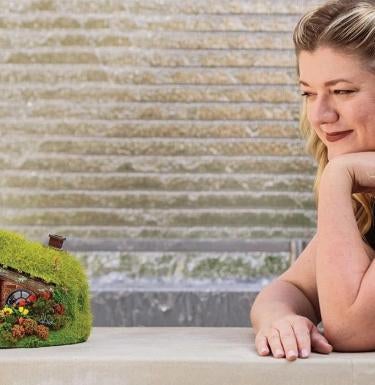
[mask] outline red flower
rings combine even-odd
[[[41,291],[41,295],[40,293],[41,297],[42,297],[46,300],[49,300],[51,297],[51,293],[48,291],[43,291],[42,293]]]
[[[24,307],[26,304],[26,300],[22,298],[18,300],[17,305],[17,306],[22,307]]]
[[[28,302],[32,303],[36,301],[37,299],[36,295],[34,294],[32,294],[27,298]]]

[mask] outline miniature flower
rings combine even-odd
[[[25,334],[25,331],[23,327],[24,326],[18,325],[17,324],[12,327],[12,333],[13,337],[18,339],[23,338]]]
[[[25,319],[23,323],[23,326],[25,330],[25,334],[27,335],[31,335],[35,332],[38,325],[36,321],[30,318],[26,319]]]
[[[27,298],[28,302],[34,303],[32,302],[34,302],[38,299],[37,298],[35,294],[32,294]]]
[[[48,339],[49,333],[49,328],[43,325],[38,325],[35,330],[36,335],[40,338],[45,340]]]
[[[21,314],[26,315],[29,313],[29,310],[21,306],[21,307],[18,308],[18,310]]]
[[[17,304],[18,306],[22,306],[22,307],[26,305],[26,300],[22,298],[20,299],[19,300]]]
[[[11,307],[6,306],[3,308],[3,312],[5,316],[8,315],[14,314],[13,313],[13,309],[9,308]]]
[[[40,296],[46,300],[49,300],[51,297],[51,293],[48,291],[42,291],[40,295],[42,295]]]

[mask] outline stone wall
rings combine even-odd
[[[248,279],[281,273],[288,266],[290,238],[311,238],[316,224],[312,189],[315,166],[311,158],[305,154],[303,141],[298,132],[299,94],[296,84],[295,60],[291,37],[293,26],[311,1],[265,0],[200,1],[188,0],[86,0],[72,1],[40,0],[2,1],[0,21],[0,136],[0,182],[1,226],[21,232],[34,239],[45,241],[50,232],[66,235],[68,249],[77,251],[92,277],[106,277],[194,279]]]

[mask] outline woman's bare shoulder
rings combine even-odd
[[[292,265],[283,274],[278,277],[278,279],[290,282],[300,289],[310,301],[315,310],[317,317],[321,320],[318,295],[316,281],[316,275],[315,264],[317,245],[317,236],[316,233],[303,251]]]

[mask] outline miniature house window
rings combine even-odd
[[[21,290],[17,290],[11,293],[8,297],[6,301],[6,304],[10,306],[11,306],[14,304],[16,304],[17,305],[21,298],[26,300],[32,293],[33,292],[23,289]]]

